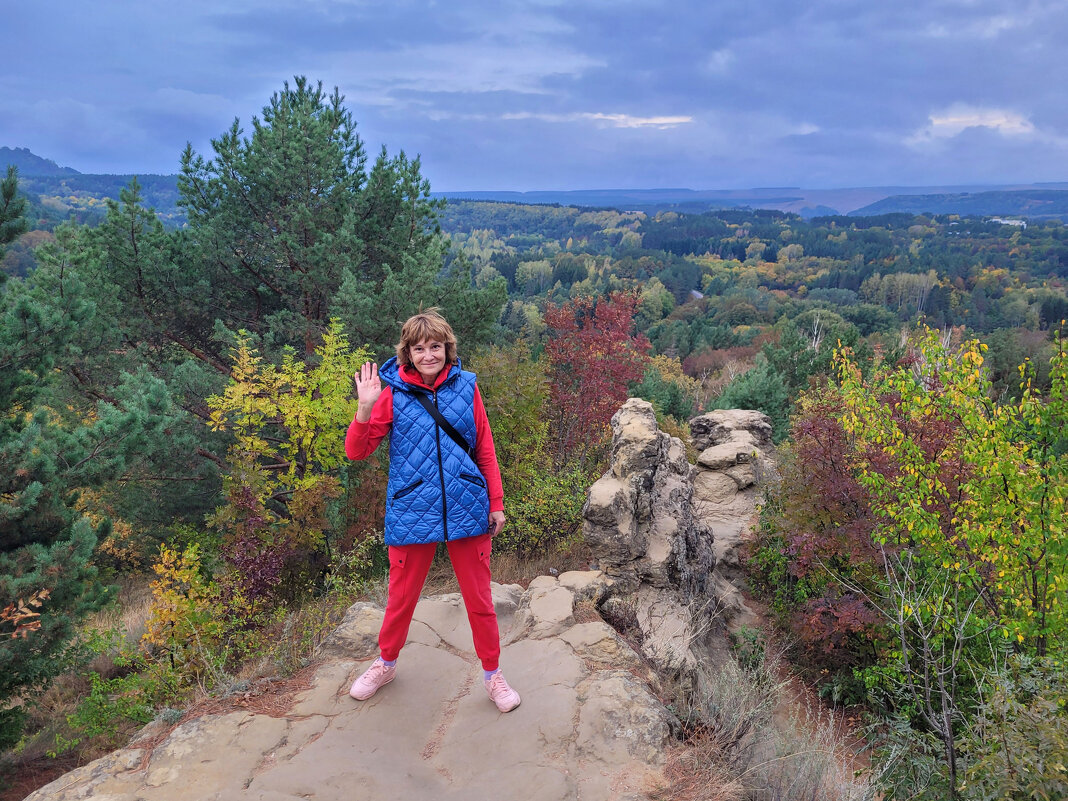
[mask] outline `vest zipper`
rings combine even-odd
[[[440,436],[441,434],[441,427],[434,422],[440,483],[442,496],[443,532],[443,539],[448,542],[447,511],[447,507],[446,490],[443,467]],[[435,408],[438,408],[437,394],[436,390],[432,392]]]

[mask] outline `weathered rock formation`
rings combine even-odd
[[[743,598],[732,580],[737,579],[738,549],[751,527],[761,479],[771,471],[771,425],[765,414],[751,411],[715,411],[693,419],[690,424],[694,445],[699,454],[696,466],[688,464],[684,443],[659,431],[651,404],[633,397],[612,417],[613,441],[609,471],[592,486],[584,512],[584,535],[605,574],[612,580],[608,596],[600,603],[613,616],[613,606],[635,616],[642,633],[642,651],[660,668],[679,673],[691,672],[695,665],[713,657],[707,634],[747,615]]]
[[[775,476],[770,419],[761,412],[746,410],[717,410],[697,417],[690,421],[693,444],[699,454],[694,472],[693,515],[714,531],[713,549],[715,565],[710,584],[710,592],[717,600],[722,619],[729,625],[745,624],[752,618],[740,592],[740,550],[753,529],[755,514],[763,484]]]
[[[680,591],[682,595],[702,595],[713,564],[712,537],[710,529],[692,514],[693,481],[683,442],[659,430],[651,403],[631,397],[612,418],[613,439],[608,472],[591,487],[584,511],[584,536],[606,574],[617,582],[616,593],[635,592],[643,583],[656,588]]]

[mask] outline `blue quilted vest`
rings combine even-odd
[[[385,520],[385,540],[387,545],[407,545],[436,542],[480,535],[488,530],[489,503],[485,480],[475,462],[437,424],[431,415],[418,403],[412,393],[421,391],[401,378],[396,357],[388,360],[379,371],[380,378],[392,388],[393,420],[390,436],[390,461]],[[476,381],[475,373],[463,371],[458,363],[451,368],[448,376],[435,392],[424,390],[444,416],[473,448],[477,439],[473,407]]]

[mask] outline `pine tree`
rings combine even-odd
[[[441,275],[446,246],[437,222],[438,201],[431,200],[428,182],[421,176],[419,159],[409,159],[403,152],[390,159],[384,148],[371,167],[354,121],[336,88],[330,96],[301,76],[272,96],[260,119],[253,117],[251,136],[245,137],[239,121],[212,143],[215,157],[207,160],[188,147],[182,157],[179,191],[189,222],[187,245],[195,250],[194,262],[199,265],[204,305],[231,331],[243,329],[262,337],[267,345],[292,345],[310,356],[325,332],[331,315],[343,320],[353,343],[371,343],[382,352],[394,339],[399,322],[421,305],[443,302],[448,293],[458,294],[457,308],[477,305],[480,317],[495,320],[505,298],[504,284],[476,292],[467,269]]]
[[[25,198],[18,195],[17,188],[18,184],[17,169],[11,164],[8,168],[6,178],[0,181],[0,253],[4,245],[13,241],[28,229],[27,222],[24,216],[26,205]],[[5,271],[0,271],[0,286],[7,278]]]
[[[0,182],[0,246],[5,245],[11,242],[27,230],[27,222],[24,217],[26,205],[25,198],[17,194],[18,181],[16,168],[9,165],[6,178]]]
[[[153,443],[165,443],[173,414],[168,393],[161,382],[142,373],[126,375],[115,390],[122,402],[75,403],[67,380],[70,364],[78,355],[77,332],[96,326],[96,306],[84,297],[84,287],[75,279],[66,281],[62,293],[53,292],[48,273],[26,279],[12,279],[0,288],[0,608],[48,593],[40,609],[39,628],[23,637],[5,636],[0,641],[0,744],[9,745],[19,737],[26,704],[68,665],[76,623],[106,600],[106,591],[90,561],[99,536],[107,532],[107,521],[94,525],[77,509],[80,493],[121,477]]]

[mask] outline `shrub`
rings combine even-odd
[[[146,645],[155,648],[177,672],[193,679],[208,674],[219,674],[222,669],[222,659],[218,652],[224,633],[219,588],[201,576],[200,550],[196,545],[190,545],[180,552],[161,545],[159,559],[153,568],[157,578],[152,583],[153,601],[143,640]]]
[[[585,467],[577,458],[550,453],[550,423],[547,408],[549,387],[545,361],[532,359],[525,344],[519,343],[509,348],[491,348],[478,352],[471,360],[477,365],[480,389],[491,425],[505,493],[505,510],[508,522],[501,534],[495,537],[495,547],[529,555],[566,542],[577,533],[581,524],[581,510],[596,467]]]
[[[791,441],[779,449],[780,483],[767,491],[749,564],[756,583],[772,595],[774,611],[803,651],[806,664],[831,671],[836,676],[850,675],[853,668],[871,665],[877,657],[877,645],[887,638],[875,610],[865,598],[874,590],[882,574],[878,552],[871,540],[874,521],[868,494],[856,478],[850,440],[840,422],[845,408],[835,387],[823,387],[801,396],[793,422]]]
[[[367,359],[366,351],[351,350],[338,322],[333,320],[308,364],[286,349],[280,365],[265,363],[244,332],[234,348],[231,379],[222,394],[208,398],[213,429],[232,432],[234,439],[228,453],[228,471],[223,481],[226,500],[209,522],[223,534],[222,552],[231,569],[224,582],[233,594],[239,595],[254,612],[268,611],[279,601],[293,600],[321,577],[329,559],[329,539],[335,528],[335,503],[343,494],[340,472],[344,461],[344,436],[352,417],[351,377],[358,365]]]
[[[92,741],[98,747],[108,750],[121,746],[129,733],[128,729],[131,725],[140,726],[152,721],[155,713],[149,695],[145,692],[146,676],[136,673],[121,677],[105,679],[95,672],[88,675],[90,683],[89,692],[79,703],[75,711],[66,717],[69,733],[56,732],[55,747],[48,755],[52,758]]]
[[[992,677],[990,692],[977,709],[974,721],[960,747],[968,760],[962,791],[962,798],[979,801],[1067,798],[1068,793],[1068,670],[1061,659],[1032,659],[1016,655],[1000,674]]]

